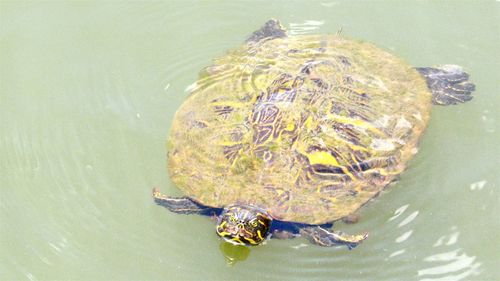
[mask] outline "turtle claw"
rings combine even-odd
[[[152,191],[152,195],[154,198],[158,198],[161,194],[159,190],[159,188],[155,187],[153,187]]]
[[[350,251],[356,247],[369,236],[368,232],[365,232],[365,233],[358,235],[347,235],[354,239],[351,240],[351,242],[346,242],[346,245]]]

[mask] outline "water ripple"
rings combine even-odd
[[[439,280],[464,280],[480,273],[479,268],[481,267],[481,263],[477,261],[476,257],[468,255],[464,250],[460,248],[450,249],[450,247],[456,245],[459,239],[459,232],[456,226],[452,226],[448,234],[441,236],[437,240],[432,246],[437,253],[433,253],[422,260],[430,266],[418,270],[418,275],[422,281]]]
[[[446,163],[435,164],[441,146],[432,127],[422,141],[428,150],[411,163],[400,188],[363,208],[361,221],[355,225],[336,223],[335,228],[351,233],[369,229],[371,237],[351,252],[344,247],[323,248],[309,244],[305,239],[272,240],[262,247],[253,247],[247,260],[228,268],[218,248],[219,240],[214,233],[213,223],[202,217],[175,215],[155,205],[150,198],[150,186],[160,181],[166,193],[176,195],[181,193],[167,180],[164,141],[170,119],[188,92],[194,89],[198,71],[212,64],[212,59],[241,44],[245,37],[260,25],[253,9],[259,3],[223,2],[223,10],[210,1],[187,5],[182,1],[119,4],[104,4],[96,8],[89,3],[56,7],[49,4],[23,7],[22,21],[3,20],[5,32],[0,35],[1,41],[17,47],[12,59],[1,56],[14,69],[1,72],[13,80],[2,84],[0,142],[2,181],[0,207],[2,227],[2,264],[13,279],[166,279],[343,280],[470,280],[484,269],[479,256],[465,246],[466,230],[458,226],[449,227],[434,222],[444,218],[431,215],[442,213],[441,204],[458,192],[448,184],[452,174],[444,174]],[[318,20],[295,21],[289,24],[291,35],[322,33],[335,17],[317,16]],[[465,180],[465,190],[478,195],[491,191],[496,182],[478,176]],[[495,111],[483,109],[476,120],[488,135],[497,133]],[[320,5],[334,14],[340,1],[325,1]],[[260,74],[243,69],[234,79],[244,80],[248,74],[253,79]],[[267,4],[277,9],[262,12],[267,16],[285,9]],[[433,186],[423,186],[429,172]],[[260,82],[251,80],[250,88]],[[351,15],[338,21],[351,20]]]
[[[317,30],[326,22],[323,20],[307,20],[300,23],[289,23],[290,27],[289,34],[292,35],[312,34],[317,32]]]
[[[400,223],[399,222],[398,227],[401,227],[406,225],[411,222],[418,216],[419,212],[420,211],[415,211],[409,215]]]
[[[438,263],[441,265],[433,265],[425,269],[418,270],[418,276],[422,277],[421,281],[435,280],[449,280],[454,281],[463,280],[466,278],[479,274],[479,268],[481,264],[477,262],[475,256],[469,256],[461,251],[459,248],[455,250],[441,253],[430,256],[424,259],[425,262],[431,262],[434,264]]]

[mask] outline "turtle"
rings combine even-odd
[[[216,219],[216,233],[226,241],[238,245],[259,245],[271,238],[286,239],[301,236],[316,245],[328,247],[342,245],[352,249],[368,238],[368,233],[349,234],[333,229],[333,222],[355,216],[358,209],[377,196],[405,170],[408,162],[417,152],[418,143],[428,122],[432,105],[453,105],[471,100],[475,86],[460,66],[412,67],[402,59],[368,42],[349,38],[340,33],[324,34],[290,35],[277,19],[271,19],[250,35],[242,45],[213,60],[213,64],[201,70],[197,81],[190,88],[190,93],[174,116],[167,147],[170,179],[184,193],[184,197],[171,197],[161,194],[158,188],[152,189],[155,203],[175,213],[208,215]]]

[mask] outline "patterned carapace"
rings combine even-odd
[[[370,44],[332,35],[312,35],[308,36],[277,38],[244,45],[215,60],[213,65],[202,72],[190,96],[176,114],[172,127],[169,152],[170,178],[188,195],[208,206],[219,207],[235,204],[260,206],[275,219],[313,224],[330,222],[350,214],[376,195],[404,169],[407,162],[416,151],[417,142],[427,122],[431,105],[431,95],[424,80],[414,69],[396,57]]]

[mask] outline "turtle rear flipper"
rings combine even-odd
[[[272,20],[267,21],[261,28],[252,33],[252,35],[245,41],[246,43],[255,42],[261,41],[263,39],[268,38],[272,39],[277,38],[287,37],[286,31],[279,21],[275,19],[270,19]]]
[[[368,237],[368,233],[365,233],[357,235],[351,235],[336,231],[329,231],[319,226],[312,226],[300,229],[300,234],[308,240],[313,244],[325,247],[330,247],[334,246],[343,245],[347,246],[350,250],[356,247]]]
[[[425,77],[427,84],[433,95],[432,99],[434,104],[443,105],[449,105],[467,102],[473,98],[471,94],[475,89],[475,85],[468,80],[469,76],[460,66],[454,65],[445,65],[437,68],[431,67],[417,67],[416,70]]]

